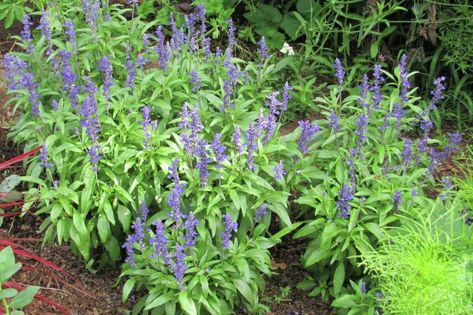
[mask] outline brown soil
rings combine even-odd
[[[300,290],[296,288],[297,284],[309,275],[301,266],[300,257],[303,252],[306,245],[303,241],[293,240],[288,237],[279,245],[273,249],[272,254],[274,274],[267,279],[266,290],[262,297],[262,302],[270,307],[271,311],[268,315],[325,315],[334,314],[326,303],[320,301],[319,299],[308,296],[308,292]],[[282,293],[285,291],[289,293],[286,294]]]

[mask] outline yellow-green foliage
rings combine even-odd
[[[372,252],[364,254],[364,263],[371,274],[379,283],[379,288],[383,294],[382,305],[385,314],[439,315],[472,314],[472,289],[473,285],[471,267],[471,251],[464,247],[461,238],[454,237],[436,228],[436,225],[424,222],[412,224],[398,230],[394,236],[376,252]]]

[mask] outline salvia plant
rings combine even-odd
[[[6,55],[4,62],[9,74],[11,99],[24,113],[11,133],[14,141],[43,146],[38,161],[29,164],[24,180],[35,183],[27,193],[30,197],[23,210],[38,202],[38,214],[49,215],[40,228],[45,234],[45,241],[71,241],[86,260],[91,259],[92,249],[103,247],[107,260],[120,260],[121,246],[139,212],[139,200],[172,208],[184,188],[165,175],[176,156],[181,160],[180,174],[188,183],[185,189],[189,202],[185,208],[193,210],[198,219],[205,217],[212,234],[216,233],[219,218],[228,213],[241,224],[241,238],[254,227],[256,211],[262,206],[278,216],[282,226],[292,225],[286,210],[289,193],[284,180],[283,156],[291,154],[285,147],[286,140],[278,135],[279,120],[291,98],[289,83],[275,91],[261,85],[271,70],[266,52],[256,63],[247,63],[234,57],[235,27],[229,27],[228,47],[212,47],[206,35],[205,9],[201,6],[193,13],[185,16],[183,25],[179,27],[171,16],[169,26],[156,25],[152,22],[144,23],[139,17],[126,21],[122,15],[133,9],[123,9],[119,6],[102,6],[96,1],[84,1],[82,9],[76,8],[64,12],[52,4],[44,13],[38,30],[33,29],[30,18],[25,14],[21,41],[25,52]],[[171,184],[175,186],[169,193],[162,189]],[[259,217],[269,223],[270,214]],[[42,79],[42,73],[51,74]]]
[[[297,107],[290,82],[279,82],[271,76],[274,70],[264,37],[259,40],[254,61],[248,62],[237,57],[236,27],[228,20],[226,45],[222,48],[210,40],[205,8],[199,5],[193,12],[181,17],[170,16],[168,26],[145,20],[135,13],[137,1],[129,1],[130,6],[104,5],[98,0],[88,0],[68,9],[52,2],[42,14],[37,29],[28,15],[23,15],[23,29],[19,41],[23,51],[7,54],[4,59],[11,99],[22,114],[9,135],[14,141],[27,144],[25,150],[39,147],[38,157],[26,163],[26,175],[20,178],[30,184],[23,207],[24,214],[33,206],[45,218],[40,228],[46,242],[68,242],[92,266],[99,253],[102,264],[125,260],[121,276],[125,282],[123,298],[138,297],[133,313],[201,313],[220,314],[234,311],[265,312],[257,297],[264,284],[263,275],[271,275],[271,262],[268,249],[278,243],[281,237],[303,224],[294,237],[308,239],[308,244],[302,259],[304,266],[315,275],[301,283],[300,287],[325,298],[355,295],[360,306],[356,311],[375,308],[371,284],[360,261],[360,252],[381,245],[390,228],[402,225],[401,217],[412,218],[417,210],[428,205],[427,189],[432,186],[437,167],[457,151],[462,135],[451,132],[447,143],[435,140],[430,115],[443,98],[445,78],[436,78],[430,100],[426,101],[416,97],[407,68],[407,56],[402,56],[393,74],[378,63],[353,88],[341,58],[333,62],[334,82],[329,96],[307,101],[320,115],[315,121],[302,119],[295,130],[285,135],[280,134],[281,123],[290,107]],[[451,182],[445,180],[440,202],[448,203]],[[346,298],[334,300],[333,306],[343,308],[352,302]],[[291,200],[297,205],[297,214],[287,210]]]
[[[307,154],[298,159],[300,173],[293,181],[293,185],[302,193],[296,201],[310,219],[294,236],[308,238],[309,242],[303,258],[304,265],[315,274],[300,284],[300,288],[311,290],[310,294],[324,297],[339,296],[348,280],[362,279],[364,269],[359,266],[359,254],[367,245],[376,247],[389,228],[400,225],[399,215],[414,215],[413,207],[424,204],[427,199],[426,193],[433,183],[436,168],[457,150],[462,138],[459,133],[451,133],[447,144],[441,145],[439,141],[432,139],[433,125],[429,117],[431,112],[443,97],[444,78],[437,78],[431,100],[426,102],[416,97],[410,83],[410,76],[406,69],[407,56],[403,55],[393,75],[383,69],[381,64],[375,64],[372,73],[363,75],[358,87],[352,88],[346,84],[346,72],[341,61],[337,58],[333,65],[336,82],[329,97],[316,99],[315,107],[326,117],[311,127],[307,121],[301,124],[303,132],[313,140],[300,149]],[[412,137],[418,132],[420,136],[417,140]],[[353,281],[352,287],[359,286]]]

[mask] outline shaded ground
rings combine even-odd
[[[283,242],[272,250],[272,256],[274,272],[273,276],[267,279],[266,291],[262,297],[262,302],[270,307],[271,311],[269,314],[280,315],[327,315],[332,314],[330,307],[326,304],[315,298],[308,296],[308,292],[299,290],[296,287],[299,282],[303,280],[308,273],[301,267],[300,257],[303,252],[306,245],[303,241],[296,241],[286,237]]]

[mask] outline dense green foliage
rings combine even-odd
[[[358,1],[342,3],[295,0],[284,6],[272,6],[256,1],[245,1],[245,17],[251,24],[239,33],[229,16],[236,12],[230,3],[209,2],[207,13],[202,5],[185,10],[165,1],[129,1],[128,5],[102,5],[94,0],[52,5],[40,17],[38,29],[33,29],[28,16],[23,17],[24,29],[17,41],[24,51],[7,54],[4,61],[8,73],[10,100],[21,115],[9,135],[15,142],[25,144],[25,150],[41,146],[39,158],[28,162],[22,181],[28,183],[23,213],[33,210],[45,219],[40,228],[46,242],[69,243],[91,269],[121,262],[124,301],[134,292],[138,297],[133,314],[224,314],[242,310],[259,315],[268,311],[258,298],[264,289],[264,276],[272,275],[270,249],[289,233],[308,242],[300,262],[312,275],[297,286],[328,302],[342,314],[365,314],[381,307],[385,313],[439,314],[457,306],[459,315],[471,308],[471,275],[466,267],[471,257],[462,253],[470,248],[471,176],[456,180],[455,188],[447,177],[438,186],[438,169],[460,149],[463,135],[454,132],[435,138],[433,122],[439,123],[445,99],[450,100],[446,78],[430,71],[429,93],[412,86],[423,73],[409,72],[409,55],[382,57],[383,43],[399,29],[388,20],[404,12],[403,1],[383,3],[367,8]],[[270,55],[266,43],[279,49],[287,39],[305,41],[301,48],[285,46],[281,57]],[[248,61],[238,36],[258,42]],[[436,216],[446,208],[456,220],[449,221],[439,218],[423,221],[432,208]],[[298,120],[298,128],[283,128],[285,123],[309,112],[311,119]],[[444,267],[445,273],[432,274],[434,265]],[[433,186],[441,192],[436,201],[431,198]],[[436,301],[420,309],[415,306],[425,300]],[[351,54],[365,50],[366,54],[354,58]]]

